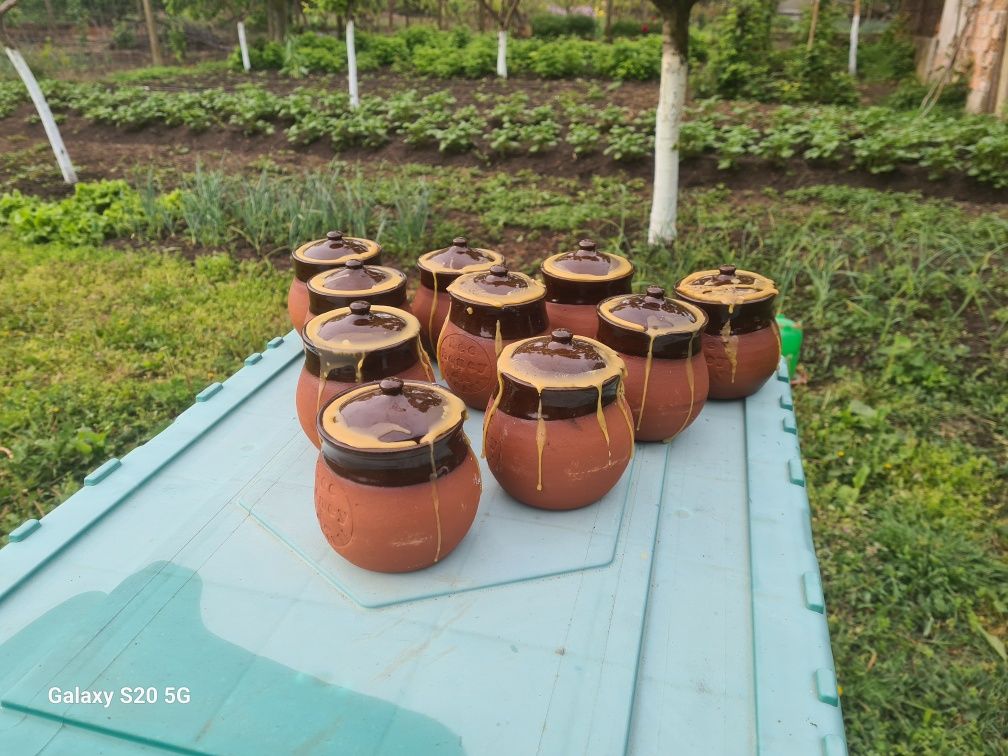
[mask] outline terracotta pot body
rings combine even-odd
[[[616,484],[628,465],[633,449],[632,417],[623,395],[624,362],[613,351],[595,340],[574,336],[564,329],[556,329],[549,335],[523,340],[505,348],[498,359],[498,384],[484,417],[484,451],[489,468],[502,487],[517,500],[541,509],[564,510],[586,506],[600,499]]]
[[[297,330],[301,329],[307,320],[309,301],[307,283],[315,275],[342,266],[347,260],[358,259],[363,262],[377,264],[380,260],[382,249],[377,243],[371,240],[346,236],[337,231],[330,231],[324,239],[310,241],[294,250],[291,255],[294,280],[288,294],[288,311],[292,324]]]
[[[645,293],[611,297],[598,305],[598,339],[618,353],[626,365],[625,394],[633,415],[636,441],[669,441],[688,427],[700,412],[708,396],[708,371],[702,348],[702,332],[707,323],[707,316],[700,308],[687,303],[667,298],[662,287],[650,286]]]
[[[288,294],[287,307],[291,323],[296,329],[300,330],[306,321],[308,312],[309,303],[309,299],[307,287],[305,283],[297,278],[293,278]]]
[[[403,573],[426,568],[448,555],[463,539],[474,521],[480,496],[478,463],[470,450],[461,465],[437,480],[438,512],[434,514],[431,484],[424,483],[392,488],[366,485],[341,478],[332,471],[321,455],[316,466],[315,493],[316,513],[323,533],[332,548],[350,562],[367,570],[389,573]]]
[[[634,267],[626,258],[598,251],[594,241],[586,239],[579,242],[577,250],[551,256],[542,263],[541,270],[547,293],[546,299],[551,328],[563,328],[577,335],[595,339],[598,324],[596,308],[601,301],[612,296],[630,293]]]
[[[436,384],[390,378],[352,388],[325,406],[318,416],[318,431],[323,444],[316,468],[315,493],[316,511],[323,534],[334,549],[347,560],[362,568],[383,572],[407,572],[431,566],[447,556],[461,542],[475,518],[481,491],[480,471],[462,427],[466,412],[461,400]]]
[[[359,259],[348,259],[342,266],[313,276],[306,285],[308,307],[305,321],[324,313],[349,306],[353,301],[365,301],[372,304],[405,309],[406,301],[406,276],[399,271],[389,267],[364,265]]]
[[[310,372],[304,365],[299,375],[296,392],[296,406],[299,422],[306,435],[317,448],[320,444],[316,423],[319,410],[337,396],[347,390],[361,385],[355,381],[326,380],[320,394],[319,387],[319,376],[317,372]],[[396,376],[405,380],[430,381],[433,377],[419,360],[403,370],[397,371],[385,377]]]
[[[703,309],[709,320],[703,339],[703,351],[708,364],[709,380],[709,397],[716,399],[738,399],[752,395],[775,373],[781,354],[780,333],[775,321],[774,303],[777,292],[773,281],[757,274],[726,265],[714,270],[697,272],[686,277],[675,288],[682,299]]]
[[[411,311],[421,324],[421,338],[425,348],[434,357],[441,330],[447,318],[450,299],[446,288],[462,275],[490,270],[491,266],[503,263],[503,256],[497,251],[470,247],[466,238],[457,237],[450,247],[426,253],[419,258],[417,265],[420,275],[419,283],[411,305]]]
[[[537,421],[513,417],[500,409],[494,413],[486,430],[485,454],[489,468],[504,490],[517,500],[533,507],[551,510],[568,510],[584,507],[598,500],[614,487],[629,464],[634,439],[625,417],[629,412],[624,399],[619,398],[603,410],[610,441],[605,442],[596,414],[591,414],[565,420],[557,420],[546,422],[545,445],[542,452],[542,479],[539,481],[537,451]]]
[[[716,399],[741,399],[756,393],[776,371],[781,356],[779,331],[775,322],[766,327],[752,332],[725,336],[704,333],[703,338],[703,350],[710,378],[709,397]]]
[[[315,446],[320,446],[315,422],[318,412],[329,401],[349,388],[367,382],[395,376],[407,379],[434,381],[433,371],[419,340],[419,324],[411,314],[398,309],[357,301],[348,307],[322,314],[307,322],[302,335],[305,359],[298,381],[295,399],[299,421],[306,434]]]
[[[704,354],[701,352],[688,359],[665,360],[653,358],[649,374],[647,374],[647,358],[633,355],[621,354],[628,370],[625,385],[626,400],[631,409],[637,441],[664,441],[672,439],[688,427],[700,413],[706,401],[708,393],[708,372]],[[647,375],[648,389],[645,393],[645,375]]]
[[[510,273],[502,266],[496,266],[489,271],[461,276],[448,290],[451,300],[448,318],[442,329],[437,348],[439,363],[445,382],[470,407],[483,410],[495,388],[497,357],[503,348],[520,340],[545,333],[549,328],[544,299],[545,291],[541,284],[520,273]]]

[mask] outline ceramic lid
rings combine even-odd
[[[416,381],[404,381],[396,376],[341,393],[321,411],[320,426],[328,441],[358,450],[377,451],[395,451],[431,445],[437,440],[459,427],[466,417],[466,410],[463,401],[446,389],[435,384]]]
[[[716,270],[707,270],[694,273],[681,280],[676,288],[677,293],[694,301],[717,304],[734,305],[767,299],[775,296],[778,292],[773,281],[756,273],[739,269],[731,265],[722,265]]]
[[[503,256],[498,252],[492,250],[470,247],[466,238],[457,236],[449,247],[424,254],[418,260],[417,264],[419,268],[435,273],[468,273],[486,270],[495,264],[503,263]]]
[[[396,308],[371,304],[365,301],[354,301],[348,307],[340,308],[312,318],[304,327],[304,342],[316,351],[332,354],[356,354],[394,347],[418,337],[420,330],[419,322],[411,314]]]
[[[406,277],[403,273],[393,268],[381,266],[367,266],[358,258],[351,258],[341,267],[322,272],[312,277],[307,284],[310,291],[323,296],[346,296],[355,294],[370,295],[391,291],[405,284]]]
[[[568,280],[579,281],[591,281],[610,280],[632,275],[634,266],[626,258],[598,251],[596,243],[588,238],[580,241],[576,250],[551,256],[543,262],[542,267],[544,274]]]
[[[339,264],[348,257],[355,256],[363,260],[372,259],[380,253],[381,247],[375,242],[367,239],[345,236],[341,231],[329,231],[324,239],[311,241],[298,248],[292,253],[292,257],[296,260],[314,265]]]
[[[543,299],[546,293],[545,288],[541,283],[520,272],[510,272],[503,263],[497,264],[485,271],[463,275],[447,287],[447,291],[454,297],[469,303],[499,308],[530,303]]]
[[[708,318],[702,310],[687,302],[666,298],[664,289],[658,286],[649,286],[645,293],[613,297],[600,303],[598,310],[601,317],[617,328],[654,335],[698,332],[707,324]]]
[[[592,387],[599,388],[612,378],[623,375],[625,371],[624,363],[617,353],[602,343],[590,338],[573,335],[568,329],[554,329],[551,334],[523,340],[509,345],[502,350],[498,362],[498,368],[501,374],[530,384],[540,391],[546,388],[557,389],[582,389]]]

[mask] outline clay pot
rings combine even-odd
[[[595,338],[598,322],[596,306],[606,298],[631,292],[631,283],[634,273],[634,266],[624,257],[599,252],[594,241],[586,239],[579,242],[577,250],[551,256],[542,263],[541,271],[546,288],[546,306],[551,328],[566,328],[576,335]]]
[[[307,284],[309,303],[306,321],[320,314],[348,306],[354,301],[367,301],[374,305],[381,305],[403,309],[406,303],[406,275],[394,268],[366,265],[359,259],[351,258],[341,267],[320,273],[312,277]]]
[[[421,333],[424,346],[433,355],[443,325],[447,317],[450,298],[446,291],[447,287],[461,275],[489,270],[492,266],[503,262],[503,256],[496,251],[470,247],[465,237],[458,237],[453,240],[453,246],[423,254],[416,263],[421,277],[411,307],[413,313],[421,323]]]
[[[565,329],[556,329],[549,335],[527,339],[505,347],[500,356],[497,389],[484,417],[484,453],[491,471],[504,490],[520,502],[542,509],[559,510],[576,509],[597,501],[614,487],[630,461],[633,447],[632,417],[623,394],[624,363],[615,352],[594,339],[575,336]]]
[[[349,259],[355,259],[376,264],[380,262],[381,248],[376,242],[370,240],[344,236],[340,231],[329,231],[324,239],[311,241],[294,250],[291,255],[294,277],[288,293],[288,312],[295,329],[300,330],[308,320],[309,296],[307,283],[313,276],[331,269],[340,267]]]
[[[419,323],[409,312],[357,300],[347,307],[320,315],[308,321],[302,335],[305,356],[296,391],[296,403],[299,420],[306,434],[315,446],[320,445],[316,427],[316,417],[320,408],[337,395],[364,382],[395,376],[407,379],[434,381],[433,371],[419,340]]]
[[[463,275],[448,287],[450,299],[448,317],[441,331],[437,352],[442,375],[447,385],[471,407],[481,410],[485,408],[496,384],[496,363],[502,349],[513,342],[546,332],[548,328],[543,285],[521,273],[509,272],[504,264],[497,264],[488,271]]]
[[[324,536],[338,553],[356,566],[379,572],[408,572],[431,566],[445,557],[461,542],[475,518],[481,491],[480,471],[462,427],[466,414],[462,402],[442,387],[429,383],[390,378],[351,389],[330,402],[318,415],[318,432],[323,442],[316,467],[315,496],[316,511]]]
[[[650,286],[644,294],[618,296],[604,300],[598,307],[598,340],[615,350],[626,364],[625,392],[634,420],[635,436],[638,441],[670,441],[696,419],[706,401],[708,390],[708,371],[702,348],[702,332],[708,320],[704,312],[694,305],[666,298],[662,287]]]
[[[677,284],[676,292],[682,299],[703,309],[709,319],[702,339],[709,375],[709,397],[717,399],[739,399],[755,393],[776,370],[781,354],[780,334],[775,320],[774,301],[778,292],[773,281],[756,273],[737,269],[730,265],[723,265],[717,270],[700,271],[685,278]]]

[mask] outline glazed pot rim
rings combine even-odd
[[[740,293],[733,298],[708,294],[698,291],[690,292],[687,287],[704,278],[716,277],[721,273],[720,269],[703,270],[692,273],[680,280],[675,287],[675,292],[680,298],[689,302],[698,302],[704,304],[727,306],[749,304],[766,301],[773,298],[779,294],[776,284],[772,279],[752,271],[736,268],[733,273],[753,277],[756,288],[752,291]]]
[[[548,277],[576,283],[593,283],[610,282],[633,276],[635,272],[635,266],[628,258],[612,253],[599,252],[596,254],[603,255],[614,260],[622,261],[617,268],[604,275],[578,274],[555,267],[555,261],[562,257],[566,257],[572,254],[571,252],[561,252],[547,257],[539,266],[544,278]]]
[[[349,242],[361,244],[366,247],[364,252],[347,255],[336,260],[323,260],[305,257],[304,251],[314,246],[324,243],[329,239],[325,237],[309,241],[296,248],[291,254],[292,259],[313,266],[328,265],[335,267],[341,267],[348,259],[359,259],[365,263],[379,255],[383,248],[375,241],[363,238],[343,235],[341,239]]]
[[[442,266],[436,267],[429,265],[429,259],[433,256],[452,248],[449,246],[425,253],[417,259],[416,266],[421,270],[437,275],[462,275],[470,273],[482,272],[497,264],[503,264],[504,256],[495,250],[478,247],[468,247],[472,250],[481,253],[492,259],[468,265],[455,269]]]
[[[403,272],[389,266],[369,265],[365,268],[378,270],[386,275],[386,279],[372,288],[355,290],[345,289],[336,289],[325,287],[322,283],[323,279],[333,274],[333,269],[317,273],[310,278],[306,285],[311,293],[321,296],[334,296],[349,297],[354,295],[369,296],[395,291],[401,285],[405,285],[407,278]],[[348,258],[344,258],[339,262],[343,263]]]
[[[513,342],[502,349],[497,362],[497,371],[500,376],[538,391],[583,391],[600,387],[616,377],[621,384],[627,373],[625,364],[620,354],[607,345],[595,339],[567,333],[571,341],[575,340],[588,342],[604,360],[605,364],[603,368],[582,373],[566,374],[571,382],[567,385],[556,385],[550,382],[565,374],[557,373],[551,376],[542,375],[542,385],[536,385],[535,379],[530,378],[519,370],[515,371],[514,353],[531,341],[554,338],[553,334],[539,335]]]
[[[499,301],[491,295],[487,295],[487,299],[473,299],[459,293],[460,286],[465,276],[477,275],[488,271],[479,270],[474,273],[469,273],[459,277],[445,289],[451,299],[469,305],[479,306],[501,310],[511,307],[520,307],[530,305],[545,300],[547,293],[544,284],[519,271],[508,271],[508,275],[517,276],[529,284],[527,293],[520,299],[509,299],[501,297]]]
[[[377,380],[357,385],[340,393],[321,407],[317,414],[316,425],[320,440],[323,444],[328,443],[338,449],[370,455],[401,454],[437,444],[453,436],[462,430],[467,414],[465,404],[450,390],[436,383],[411,379],[400,379],[403,387],[409,386],[435,389],[447,399],[448,411],[453,415],[457,412],[460,418],[452,424],[444,423],[431,438],[417,441],[403,441],[383,442],[375,439],[373,447],[354,444],[336,438],[326,427],[325,416],[328,411],[336,411],[358,395],[366,393],[379,386],[382,381]]]
[[[339,308],[322,313],[308,320],[299,332],[305,349],[316,355],[324,353],[335,354],[369,354],[400,347],[417,339],[420,335],[420,323],[411,313],[397,307],[369,304],[369,312],[377,312],[393,315],[404,322],[405,327],[394,336],[383,342],[352,348],[342,347],[323,341],[319,344],[308,332],[314,322],[321,324],[338,316],[344,316],[353,314],[350,306]]]
[[[680,327],[669,326],[652,331],[644,326],[622,319],[603,309],[604,305],[615,300],[639,295],[631,294],[629,295],[618,295],[606,298],[597,305],[597,313],[599,318],[616,329],[630,333],[657,337],[682,334],[695,334],[701,332],[708,325],[709,317],[703,309],[689,301],[673,298],[668,298],[677,305],[686,309],[695,319],[693,324]]]

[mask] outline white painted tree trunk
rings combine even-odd
[[[497,76],[506,79],[508,75],[507,72],[507,30],[498,30],[498,37]]]
[[[348,62],[348,76],[350,103],[351,108],[357,109],[360,103],[359,98],[357,72],[357,65],[355,49],[355,43],[354,24],[353,20],[348,20],[346,26],[346,42]]]
[[[60,168],[64,179],[69,184],[76,184],[78,179],[49,106],[33,74],[18,50],[8,47],[4,50],[26,87],[35,106]]]
[[[237,25],[240,48],[243,67],[246,72],[250,71],[251,67],[246,35],[245,26],[243,22],[238,22]]]
[[[860,16],[860,0],[855,0],[853,15],[850,32],[850,39],[848,69],[850,76],[854,77],[857,73],[857,63],[859,40]]]
[[[687,87],[687,62],[684,55],[677,48],[672,37],[670,25],[666,22],[664,26],[659,98],[656,116],[653,200],[649,225],[648,240],[649,244],[658,244],[674,240],[676,235],[679,165],[678,143],[681,119]]]

